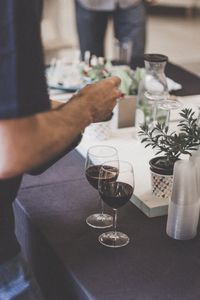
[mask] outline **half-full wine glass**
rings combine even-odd
[[[98,190],[98,185],[99,175],[100,169],[102,164],[108,162],[106,161],[114,160],[118,161],[118,155],[117,151],[114,147],[108,146],[99,145],[97,146],[93,146],[88,149],[86,159],[85,167],[85,171],[86,177],[91,186]],[[99,198],[99,199],[101,207],[101,211],[98,213],[93,214],[88,217],[87,216],[86,223],[90,226],[96,228],[104,228],[111,227],[113,223],[113,218],[111,215],[104,213],[104,204],[100,197]]]
[[[109,247],[116,248],[124,246],[128,244],[130,239],[126,234],[121,232],[117,231],[117,209],[126,204],[130,199],[133,193],[134,189],[134,174],[132,165],[128,162],[122,161],[111,161],[103,164],[100,170],[99,182],[98,187],[100,196],[106,204],[113,208],[114,213],[113,226],[113,230],[102,234],[99,237],[99,242],[104,245]]]

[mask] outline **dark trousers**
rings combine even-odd
[[[139,4],[135,6],[132,6],[126,9],[122,9],[118,7],[112,12],[104,11],[98,11],[90,10],[84,7],[76,0],[76,20],[80,46],[82,57],[83,58],[85,50],[89,50],[93,54],[97,56],[104,56],[104,42],[105,34],[109,17],[113,18],[114,26],[114,30],[115,38],[122,42],[128,42],[132,41],[132,50],[133,48],[132,56],[139,56],[144,54],[145,45],[146,27],[146,19],[145,6],[143,1]]]

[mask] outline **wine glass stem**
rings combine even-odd
[[[167,110],[167,114],[166,118],[165,127],[169,127],[170,115],[170,110],[171,109]]]
[[[116,233],[117,225],[117,209],[113,209],[114,213],[113,222],[113,229],[114,233]]]
[[[100,209],[102,216],[104,213],[104,203],[100,196],[99,197]]]
[[[155,102],[153,106],[153,123],[155,126],[156,121],[157,111],[157,103]]]

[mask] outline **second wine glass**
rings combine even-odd
[[[98,186],[99,174],[101,166],[104,163],[111,160],[117,160],[118,162],[118,155],[117,151],[114,147],[101,145],[96,145],[98,146],[93,146],[88,149],[86,158],[85,169],[85,174],[88,181],[91,185],[93,187],[97,190],[98,190]],[[112,226],[113,222],[113,218],[111,215],[104,213],[104,206],[103,202],[99,197],[100,209],[101,211],[97,213],[91,215],[87,217],[86,222],[88,225],[94,228],[107,228]]]
[[[114,212],[113,229],[112,231],[106,232],[99,236],[99,242],[105,246],[114,248],[118,248],[124,246],[128,244],[130,239],[125,233],[117,231],[117,209],[121,207],[127,203],[130,199],[133,193],[134,189],[134,174],[132,165],[128,162],[124,161],[111,161],[103,164],[100,170],[99,183],[98,185],[99,193],[105,203],[112,207]]]

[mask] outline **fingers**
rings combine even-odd
[[[124,95],[120,90],[116,88],[115,90],[114,88],[113,94],[114,98],[118,99],[123,97]]]
[[[118,87],[120,85],[121,81],[121,79],[120,78],[116,76],[111,76],[113,77],[110,77],[104,80],[106,81],[114,86]]]
[[[113,95],[113,98],[119,98],[123,97],[123,93],[118,89],[120,88],[118,88],[121,82],[121,79],[120,78],[116,76],[111,76],[113,77],[110,77],[100,81],[99,83],[101,83],[107,90],[108,91],[112,91]]]
[[[115,87],[118,88],[119,84],[120,86],[121,80],[120,78],[116,76],[112,76],[112,77],[107,78],[99,81],[92,84],[89,84],[87,85],[78,92],[89,90],[87,89],[91,89],[91,87],[102,88],[108,89],[109,90],[115,88]]]

